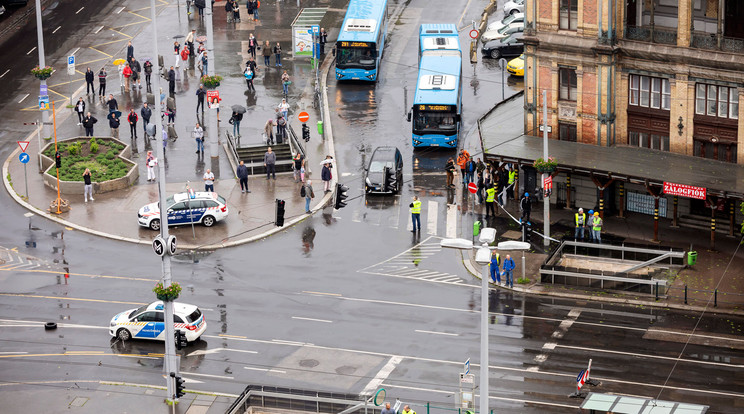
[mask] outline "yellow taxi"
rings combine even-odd
[[[515,76],[524,77],[524,54],[523,54],[516,58],[515,58],[508,62],[507,66],[507,70],[510,74]]]

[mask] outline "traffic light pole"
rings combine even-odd
[[[179,371],[177,358],[175,350],[174,311],[173,301],[164,301],[165,321],[165,338],[164,369],[167,387],[167,395],[166,402],[173,403],[177,401],[175,384]],[[161,123],[161,131],[155,130],[158,173],[160,215],[160,233],[163,240],[167,241],[169,237],[167,211],[164,201],[167,200],[164,152],[162,137],[163,129],[160,106],[156,100],[153,117],[156,124]],[[158,38],[156,21],[155,0],[150,0],[151,10],[151,21],[153,45],[154,49],[153,70],[154,75],[160,73],[157,42]],[[162,256],[162,277],[163,287],[171,286],[171,257],[167,251]],[[152,91],[159,99],[160,89],[160,75],[151,77],[153,87]]]

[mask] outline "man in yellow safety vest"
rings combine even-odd
[[[595,212],[594,214],[594,218],[592,226],[592,231],[595,243],[601,243],[601,233],[603,221],[599,216],[599,212]]]
[[[486,190],[486,217],[490,216],[489,215],[489,210],[495,217],[495,211],[494,206],[496,190],[493,184],[489,184],[488,188]]]
[[[412,216],[413,227],[412,232],[420,231],[421,224],[420,223],[421,201],[419,201],[417,196],[413,196],[413,202],[409,205]]]
[[[575,214],[575,240],[583,240],[584,236],[584,228],[586,224],[586,215],[584,212],[583,208],[579,208],[578,213]]]

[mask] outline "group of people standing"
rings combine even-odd
[[[601,243],[601,232],[603,224],[603,220],[598,212],[591,210],[588,211],[588,217],[583,208],[579,208],[577,213],[574,214],[575,231],[574,238],[577,240],[584,240],[585,228],[588,238],[587,236],[588,241],[596,243]]]

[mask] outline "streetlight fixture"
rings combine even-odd
[[[482,266],[481,312],[481,319],[480,380],[480,397],[479,412],[487,414],[489,411],[489,372],[488,352],[489,348],[488,329],[488,294],[489,290],[488,285],[488,266],[491,260],[491,250],[501,250],[505,251],[514,250],[529,250],[530,244],[525,242],[509,241],[501,242],[496,246],[488,246],[496,239],[496,230],[493,228],[482,228],[479,238],[480,246],[476,247],[471,240],[463,239],[443,239],[440,243],[440,247],[452,248],[462,250],[468,250],[477,249],[475,259],[478,264]]]

